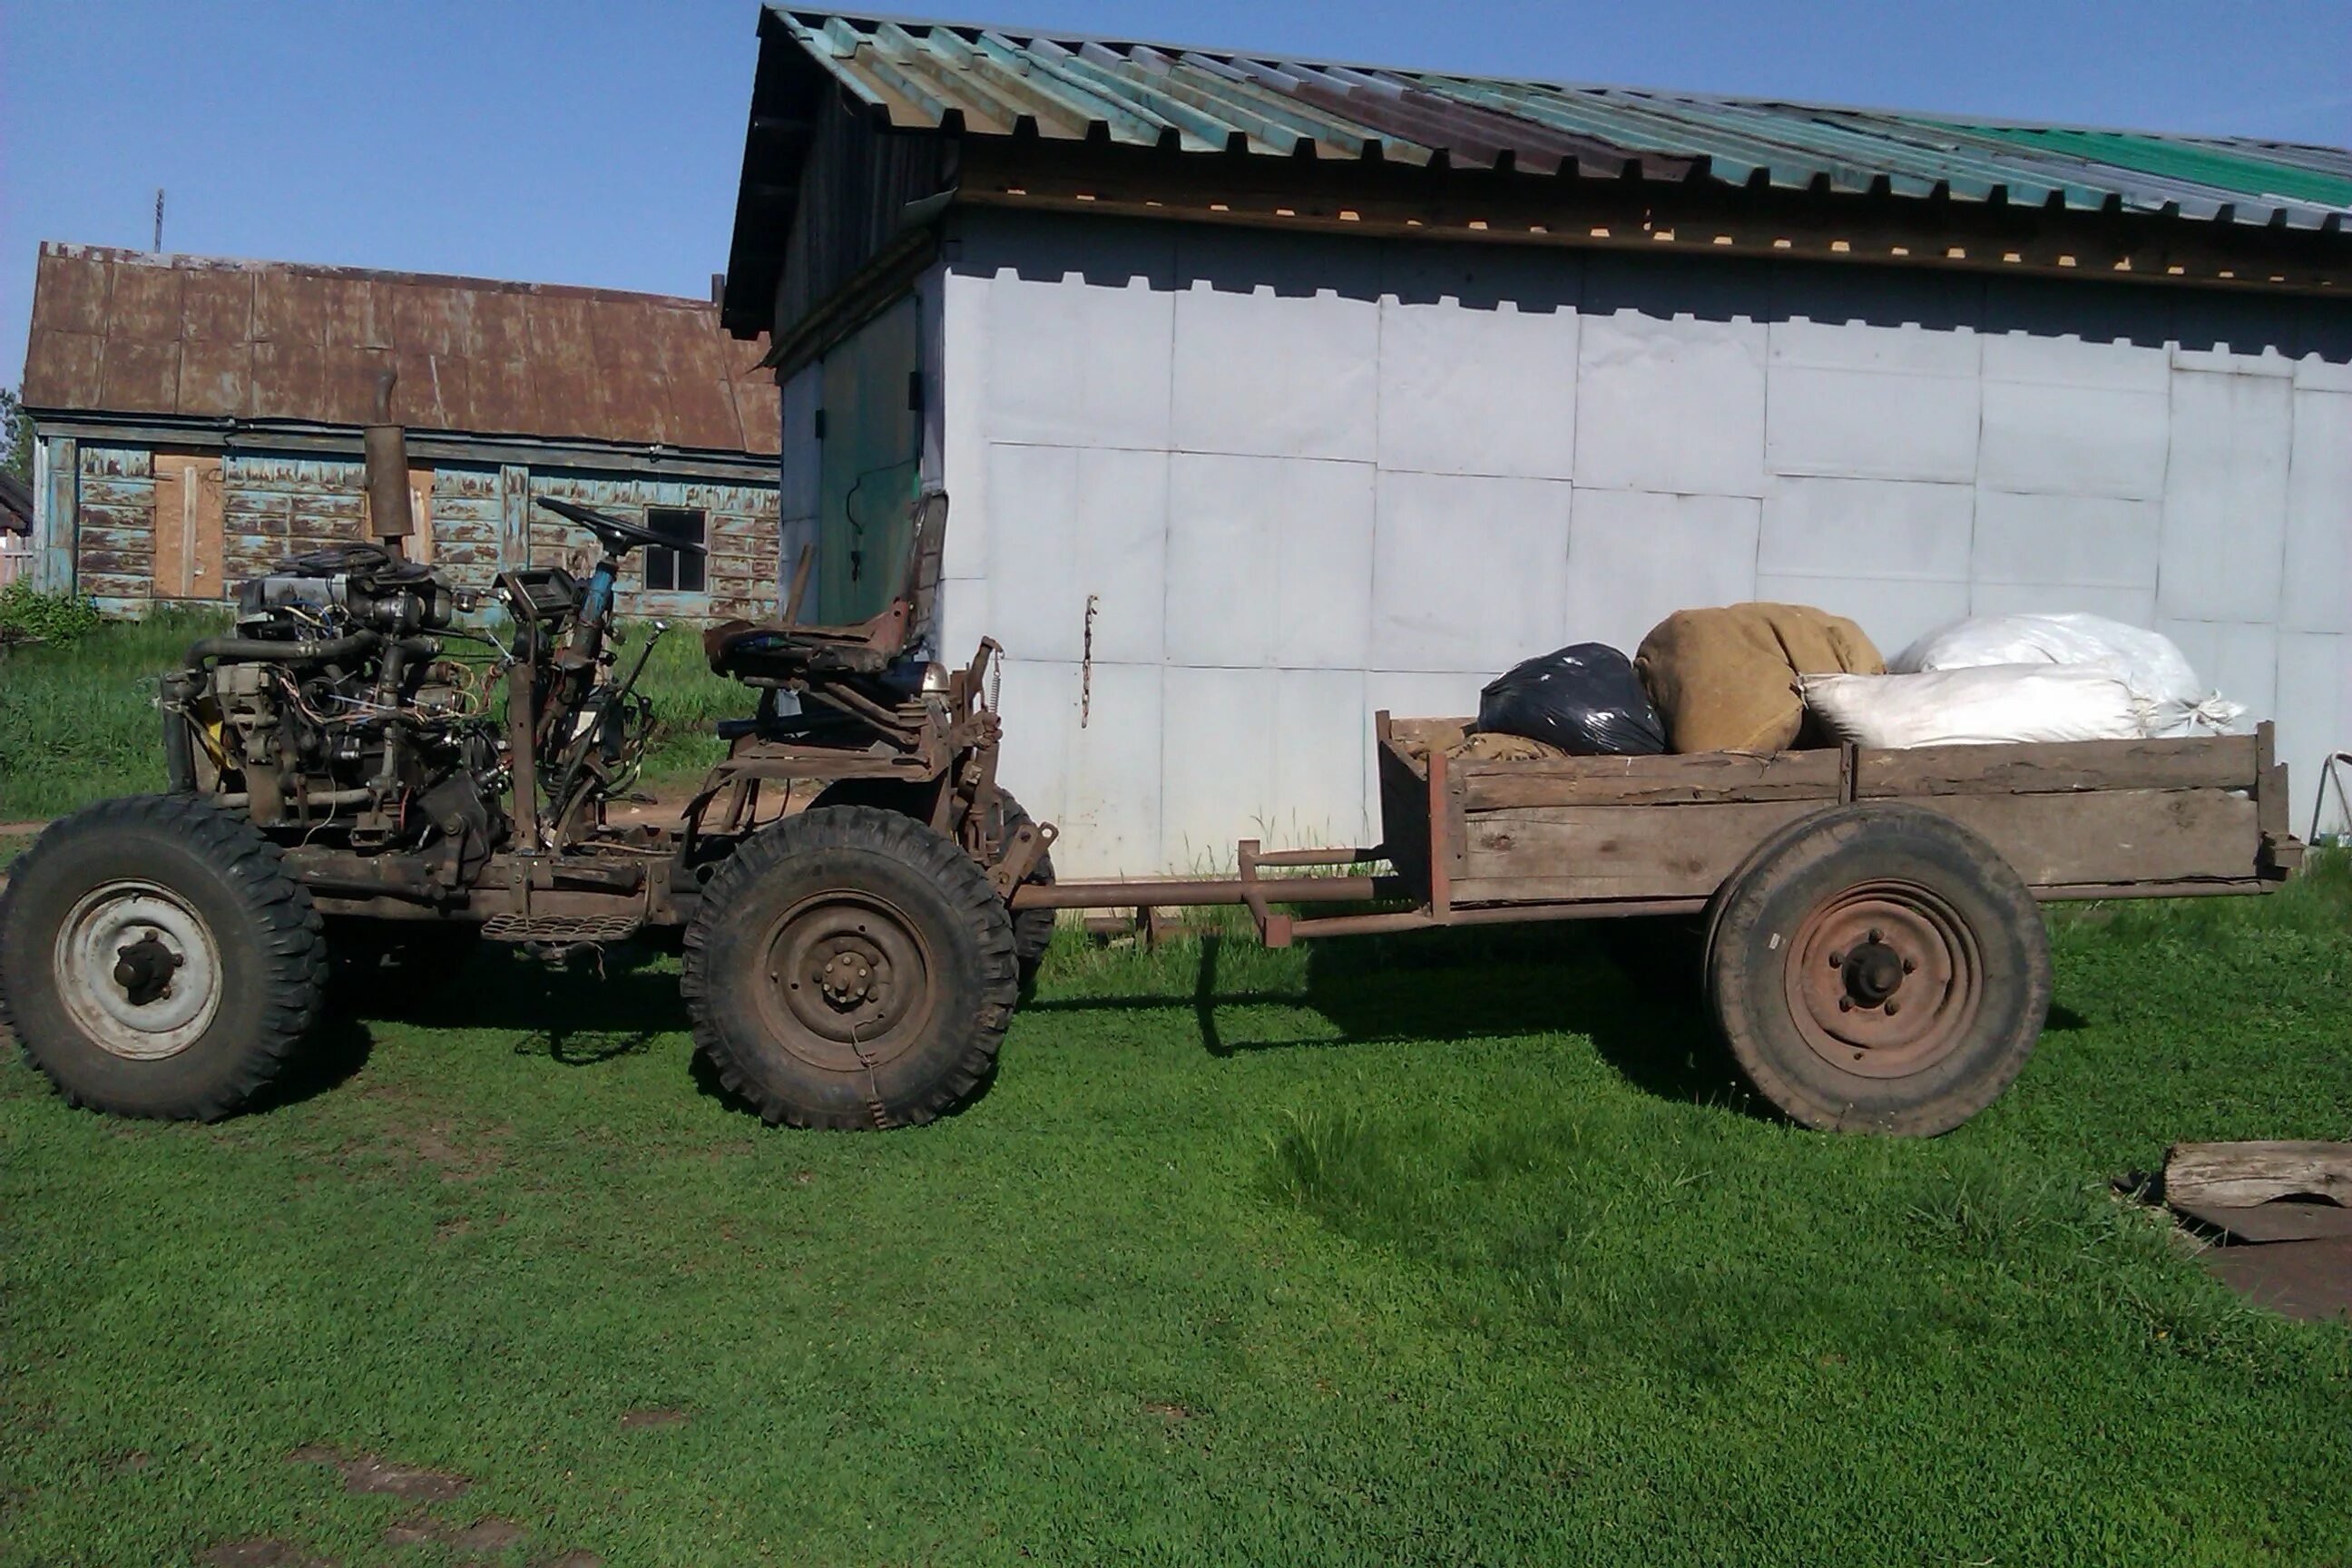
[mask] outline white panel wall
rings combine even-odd
[[[1492,310],[1467,308],[1457,300],[1406,304],[1391,296],[1381,302],[1379,353],[1378,452],[1383,467],[1408,470],[1533,478],[1570,479],[1574,466],[1580,317],[1572,310],[1523,310],[1509,302]]]
[[[1581,639],[1632,648],[1671,609],[1754,597],[1811,603],[1858,620],[1886,652],[1965,615],[2083,608],[2167,629],[2217,687],[2279,721],[2305,826],[2319,754],[2352,741],[2352,371],[2329,360],[2163,342],[2161,295],[2132,295],[2116,331],[2084,330],[2063,297],[1995,325],[1973,280],[1909,279],[1907,296],[1857,289],[1851,312],[1818,277],[1784,297],[1718,273],[1587,272],[1577,257],[1073,223],[980,232],[945,280],[943,472],[950,492],[949,645],[961,648],[985,631],[1007,645],[1008,784],[1065,830],[1055,858],[1066,873],[1139,873],[1229,863],[1234,839],[1343,844],[1374,838],[1369,712],[1471,713],[1480,686],[1516,660]]]
[[[1720,495],[1761,496],[1764,472],[1766,327],[1753,321],[1664,320],[1623,310],[1584,322],[1579,361],[1575,482],[1580,487]]]
[[[2282,361],[2229,370],[2177,365],[2172,380],[2170,459],[2165,479],[2158,607],[2167,616],[2202,620],[2262,620],[2276,615],[2281,600],[2292,430],[2289,367]]]

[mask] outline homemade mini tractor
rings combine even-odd
[[[711,667],[759,692],[755,716],[720,727],[730,746],[673,826],[621,825],[606,807],[635,778],[650,734],[650,706],[636,691],[660,624],[624,659],[613,645],[614,583],[633,548],[696,548],[561,499],[539,502],[591,535],[599,549],[584,580],[554,565],[504,571],[488,597],[506,614],[503,641],[467,624],[478,606],[426,564],[404,558],[406,489],[393,484],[372,515],[394,521],[378,540],[299,557],[238,589],[234,634],[200,638],[161,689],[168,794],[109,800],[54,823],[13,866],[0,905],[0,1020],[72,1102],[125,1115],[211,1120],[245,1106],[285,1068],[329,998],[329,942],[422,952],[443,931],[518,944],[553,959],[653,928],[683,927],[684,993],[696,1040],[724,1082],[772,1122],[863,1128],[928,1120],[969,1093],[990,1070],[1024,980],[1052,934],[1052,910],[1013,913],[1014,888],[1051,880],[1050,828],[1034,825],[996,781],[1001,726],[987,699],[993,642],[961,668],[943,668],[924,644],[946,498],[919,503],[905,591],[872,621],[841,628],[796,625],[806,558],[780,622],[712,626],[703,640]],[[802,811],[761,814],[797,789],[814,795]]]

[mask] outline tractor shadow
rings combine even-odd
[[[1288,990],[1227,988],[1219,982],[1228,938],[1202,935],[1190,1004],[1171,998],[1071,998],[1036,1002],[1037,1012],[1074,1015],[1192,1007],[1204,1051],[1220,1058],[1264,1051],[1458,1041],[1567,1034],[1581,1037],[1631,1087],[1660,1099],[1748,1107],[1754,1102],[1705,1013],[1700,993],[1697,931],[1688,921],[1629,920],[1578,925],[1563,923],[1495,930],[1417,932],[1316,943],[1307,949],[1304,987]],[[1303,1007],[1329,1022],[1338,1037],[1307,1039],[1236,1037],[1219,1018],[1222,1007]]]
[[[690,1028],[676,961],[677,944],[657,936],[609,945],[559,967],[504,945],[474,939],[397,955],[394,963],[349,964],[339,973],[321,1036],[332,1037],[299,1086],[289,1080],[286,1099],[307,1099],[349,1079],[364,1064],[373,1043],[370,1024],[512,1036],[509,1047],[516,1056],[543,1058],[562,1067],[590,1069],[644,1054],[665,1037],[684,1037]],[[757,1108],[726,1086],[704,1054],[692,1051],[688,1068],[698,1090],[731,1110],[757,1117]],[[961,1114],[984,1099],[997,1077],[994,1069],[947,1115]]]
[[[338,975],[334,1019],[364,1031],[364,1021],[419,1027],[514,1035],[510,1048],[518,1055],[541,1056],[564,1067],[589,1068],[642,1053],[662,1036],[683,1034],[689,1026],[676,972],[660,948],[640,942],[612,944],[558,966],[492,942],[474,940],[378,966],[359,965]]]

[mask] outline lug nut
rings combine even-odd
[[[1838,1000],[1838,1005],[1840,1012],[1848,1012],[1852,1010],[1853,1005],[1853,999],[1847,995],[1841,995]]]
[[[1902,961],[1902,970],[1906,974],[1916,973],[1916,965],[1913,960],[1906,958]]]
[[[1840,951],[1833,951],[1828,956],[1829,966],[1834,969],[1843,967],[1846,954]]]
[[[1868,933],[1868,942],[1873,944],[1880,944],[1883,940],[1882,931],[1878,928],[1872,928]]]
[[[1885,1004],[1884,1009],[1886,1015],[1893,1016],[1899,1011],[1899,1002],[1890,997]]]

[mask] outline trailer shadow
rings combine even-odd
[[[1603,930],[1535,926],[1507,931],[1429,932],[1318,944],[1307,949],[1304,987],[1286,990],[1228,988],[1220,983],[1225,939],[1213,933],[1202,936],[1191,996],[1066,998],[1036,1002],[1034,1011],[1058,1014],[1192,1009],[1204,1051],[1222,1058],[1253,1052],[1568,1034],[1589,1039],[1597,1055],[1633,1088],[1660,1099],[1748,1106],[1752,1100],[1706,1016],[1699,996],[1696,934],[1677,922],[1615,921]],[[1307,1039],[1235,1037],[1220,1019],[1221,1008],[1271,1006],[1306,1008],[1333,1025],[1337,1037]]]

